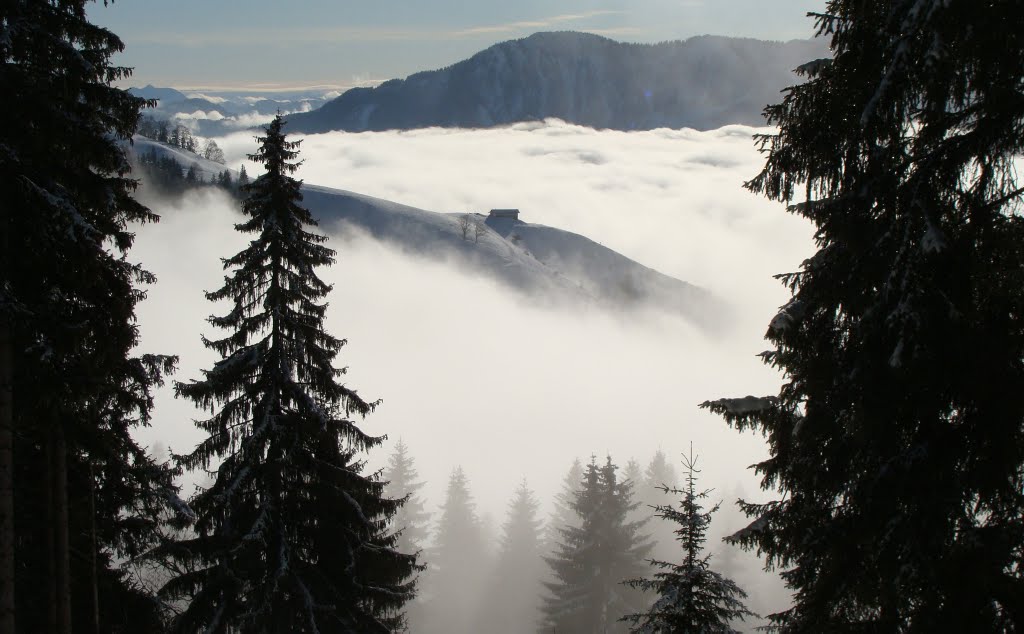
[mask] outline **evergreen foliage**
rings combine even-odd
[[[678,508],[660,504],[656,508],[657,516],[679,525],[674,531],[677,543],[682,546],[683,558],[678,564],[652,559],[651,564],[657,570],[651,578],[631,579],[626,584],[646,592],[654,591],[657,597],[652,607],[644,612],[627,615],[624,620],[632,624],[632,631],[647,634],[669,634],[679,632],[737,634],[730,622],[755,615],[746,608],[742,601],[747,594],[731,581],[709,567],[710,554],[702,555],[712,514],[720,508],[717,504],[709,510],[704,510],[702,501],[708,498],[710,490],[697,491],[696,484],[698,470],[691,450],[691,455],[682,457],[686,475],[686,490],[661,485],[664,494],[683,495]]]
[[[6,117],[15,123],[0,130],[0,351],[0,630],[7,632],[69,632],[119,632],[161,629],[159,607],[117,563],[146,549],[157,539],[158,516],[174,492],[172,470],[153,461],[131,436],[132,428],[149,423],[153,389],[173,367],[175,358],[155,355],[131,356],[140,338],[133,310],[145,294],[137,285],[152,283],[153,276],[126,258],[133,241],[130,225],[159,219],[131,196],[134,188],[124,147],[134,132],[144,102],[111,85],[129,76],[129,69],[112,65],[110,59],[124,47],[116,35],[87,21],[84,1],[8,2],[0,6],[0,80]]]
[[[487,594],[481,604],[487,620],[478,624],[477,631],[485,631],[494,634],[518,634],[530,625],[538,623],[540,618],[539,604],[542,590],[541,579],[545,570],[542,554],[542,521],[538,518],[539,503],[524,479],[515,492],[514,498],[510,502],[506,519],[503,525],[499,553]]]
[[[588,465],[572,506],[578,517],[579,525],[562,528],[562,540],[555,555],[545,559],[555,574],[555,581],[545,583],[549,594],[544,599],[544,627],[563,632],[606,632],[612,634],[626,631],[626,625],[618,619],[642,608],[642,595],[622,583],[626,580],[642,574],[645,568],[644,559],[652,546],[639,532],[644,522],[629,522],[629,515],[638,505],[632,501],[632,484],[618,480],[615,466],[609,456],[604,466],[598,466],[594,458]]]
[[[652,458],[644,473],[644,481],[645,485],[648,490],[662,490],[667,487],[671,489],[676,487],[678,480],[678,475],[674,467],[668,459],[665,453],[659,449]]]
[[[435,543],[428,556],[429,571],[423,578],[422,586],[427,597],[424,613],[424,623],[420,630],[456,634],[472,632],[473,611],[480,597],[488,559],[480,522],[465,474],[460,466],[451,473],[435,534]]]
[[[623,480],[631,483],[635,495],[644,484],[643,472],[639,462],[634,458],[630,458],[627,462],[626,466],[623,471]]]
[[[562,530],[566,528],[579,525],[579,517],[573,509],[576,495],[582,485],[584,472],[581,461],[576,457],[564,477],[561,490],[555,495],[553,511],[545,527],[545,552],[550,555],[554,553],[562,539]]]
[[[193,153],[198,153],[198,143],[189,128],[183,125],[179,124],[169,131],[166,142],[170,145],[180,148]]]
[[[658,449],[645,469],[642,481],[637,487],[637,496],[642,508],[646,510],[649,516],[653,519],[656,507],[662,504],[664,497],[663,488],[675,489],[678,485],[678,476],[675,469],[663,451]],[[654,545],[651,555],[654,559],[665,560],[674,559],[677,549],[674,532],[671,522],[654,521],[648,526]]]
[[[367,415],[376,406],[337,381],[344,372],[332,364],[344,342],[323,331],[326,304],[321,302],[331,288],[316,275],[316,268],[334,263],[334,252],[323,245],[326,237],[306,229],[317,225],[301,203],[300,182],[290,176],[297,168],[297,142],[286,141],[279,116],[268,127],[252,160],[265,165],[267,172],[246,187],[242,210],[248,218],[235,229],[256,235],[247,248],[223,262],[231,272],[220,289],[206,295],[211,301],[228,300],[234,305],[227,315],[209,318],[213,326],[231,331],[225,338],[203,342],[222,357],[200,380],[176,384],[176,392],[213,414],[197,425],[210,435],[180,461],[187,469],[204,468],[221,458],[213,484],[190,500],[196,516],[195,536],[164,545],[160,554],[173,554],[185,572],[170,580],[161,591],[168,599],[188,599],[188,607],[174,620],[175,632],[390,632],[401,627],[401,607],[411,598],[415,556],[397,553],[386,525],[401,503],[383,496],[384,482],[365,473],[360,455],[383,441],[366,434],[348,417]]]
[[[741,505],[754,522],[734,540],[764,554],[794,592],[794,606],[770,618],[782,631],[1003,632],[1024,630],[1024,297],[1024,222],[1017,169],[1024,146],[1024,45],[1024,7],[1018,2],[832,0],[816,19],[819,35],[831,37],[832,59],[812,62],[799,69],[807,79],[765,112],[779,132],[759,137],[767,158],[764,170],[746,185],[815,223],[817,252],[795,272],[780,276],[793,296],[769,325],[766,337],[774,346],[762,358],[786,376],[778,395],[764,398],[725,399],[704,403],[739,430],[761,431],[768,439],[770,457],[755,466],[765,488],[783,492],[774,502]]]
[[[396,547],[401,553],[416,553],[422,550],[428,535],[428,526],[430,515],[425,508],[425,502],[418,493],[425,484],[419,478],[414,462],[405,443],[399,439],[383,473],[383,478],[386,483],[386,490],[389,497],[405,501],[392,519],[391,524],[393,532],[398,533]]]
[[[135,156],[133,169],[140,174],[143,193],[155,193],[159,195],[178,196],[189,190],[211,185],[221,188],[236,198],[242,198],[241,186],[247,183],[242,181],[241,174],[237,184],[232,178],[230,170],[225,169],[213,176],[208,183],[198,171],[194,163],[185,169],[174,156],[158,153],[155,148]]]

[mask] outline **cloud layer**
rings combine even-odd
[[[301,177],[311,183],[347,189],[435,211],[484,211],[493,207],[519,207],[525,220],[579,232],[665,273],[704,286],[735,306],[735,329],[709,338],[679,320],[657,314],[570,312],[539,307],[468,271],[457,271],[442,262],[415,260],[361,235],[333,239],[339,262],[323,276],[335,285],[326,325],[334,335],[350,339],[338,361],[350,368],[346,380],[365,397],[384,399],[381,408],[364,422],[366,431],[389,435],[388,450],[377,452],[371,463],[381,466],[394,440],[403,438],[415,456],[430,508],[439,506],[450,468],[460,463],[469,477],[481,509],[501,522],[508,497],[524,476],[548,506],[572,458],[610,453],[621,467],[633,456],[644,464],[658,447],[675,457],[692,444],[703,457],[702,482],[727,501],[712,528],[716,536],[740,528],[745,522],[729,505],[740,490],[755,499],[765,499],[747,466],[766,454],[760,437],[737,434],[696,406],[707,398],[774,392],[780,379],[753,356],[766,347],[760,336],[786,295],[770,275],[794,269],[812,251],[809,226],[739,186],[761,167],[747,128],[731,127],[711,132],[660,130],[639,133],[599,132],[555,122],[491,130],[425,130],[412,132],[315,135],[303,140]],[[199,345],[199,333],[214,334],[203,319],[226,309],[206,303],[201,292],[218,287],[221,258],[240,250],[247,240],[231,231],[238,217],[226,197],[200,192],[176,204],[152,202],[164,221],[141,229],[135,255],[161,278],[139,310],[145,349],[182,354],[181,381],[196,377],[215,359]],[[165,392],[160,395],[155,426],[145,432],[147,442],[162,442],[182,453],[201,438],[190,422],[198,413]],[[781,608],[778,583],[763,580],[751,555],[745,558],[754,610]],[[216,139],[236,167],[253,148],[251,133]]]

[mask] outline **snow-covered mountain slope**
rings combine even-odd
[[[723,317],[722,311],[713,309],[717,302],[707,290],[658,272],[635,261],[584,236],[557,228],[510,219],[488,217],[485,223],[504,238],[523,247],[535,258],[577,282],[587,292],[621,306],[654,305],[680,313],[705,326],[713,326],[712,321]]]
[[[525,249],[510,242],[484,225],[481,233],[475,236],[471,227],[463,239],[460,221],[466,214],[432,212],[352,192],[305,184],[303,188],[303,205],[309,209],[328,233],[353,237],[363,233],[400,248],[405,252],[418,256],[445,260],[465,271],[470,271],[493,278],[545,301],[593,303],[602,299],[599,294],[590,294],[576,282],[530,255]]]
[[[194,153],[184,149],[155,141],[146,137],[135,135],[133,139],[132,153],[139,157],[152,151],[156,152],[158,156],[174,158],[185,170],[194,165],[197,172],[205,182],[209,182],[227,169],[225,165],[204,158]],[[237,178],[237,172],[229,169],[233,178]]]
[[[405,80],[393,79],[374,88],[353,88],[313,112],[290,115],[289,131],[313,133],[334,130],[359,131],[431,127],[487,127],[522,121],[556,118],[593,128],[629,129],[678,128],[713,129],[729,124],[763,125],[762,108],[781,99],[780,90],[796,81],[793,68],[828,53],[821,40],[797,40],[786,43],[724,37],[704,36],[653,45],[620,43],[594,34],[560,32],[535,34],[527,38],[500,43],[448,68],[414,74]]]
[[[487,277],[528,296],[532,302],[578,306],[600,306],[627,309],[652,308],[680,315],[701,328],[710,328],[720,322],[725,312],[724,303],[706,290],[652,270],[583,236],[571,232],[514,219],[497,219],[475,213],[446,213],[429,211],[356,193],[313,185],[303,184],[303,202],[327,233],[347,239],[358,239],[367,235],[415,256],[444,261],[464,272]],[[139,154],[152,151],[175,158],[183,167],[194,165],[207,182],[225,170],[224,166],[191,153],[137,136],[132,151]]]

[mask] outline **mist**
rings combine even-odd
[[[445,259],[413,257],[346,226],[324,225],[339,261],[321,276],[333,285],[326,325],[331,334],[348,340],[337,361],[349,369],[344,382],[381,406],[362,423],[363,430],[389,438],[370,458],[372,468],[381,468],[399,437],[407,444],[423,482],[427,508],[436,513],[453,466],[463,467],[479,511],[500,527],[515,487],[524,479],[541,502],[540,517],[547,520],[553,499],[572,460],[611,457],[622,469],[631,458],[644,465],[659,448],[674,461],[691,446],[701,457],[700,484],[725,504],[713,520],[708,548],[723,553],[720,537],[747,525],[732,503],[740,495],[752,500],[769,499],[748,467],[767,455],[763,439],[737,433],[696,405],[711,398],[775,393],[781,378],[754,356],[767,347],[761,336],[787,294],[771,274],[794,270],[813,251],[810,226],[741,187],[762,165],[750,135],[765,131],[733,125],[716,131],[664,130],[633,132],[598,131],[552,121],[493,129],[309,135],[302,140],[300,177],[308,183],[345,189],[435,211],[482,212],[495,207],[518,207],[523,220],[581,233],[647,266],[710,290],[733,309],[728,329],[708,334],[677,316],[656,311],[579,308],[539,301]],[[181,355],[177,381],[196,378],[217,359],[200,344],[200,334],[216,335],[205,319],[228,308],[207,303],[202,293],[219,287],[223,274],[220,259],[241,250],[249,240],[232,229],[241,218],[232,199],[212,189],[191,192],[178,200],[147,199],[163,221],[140,228],[133,256],[159,277],[138,310],[143,350]],[[158,396],[153,426],[138,433],[143,442],[188,452],[202,437],[191,421],[203,415],[164,388]],[[761,562],[751,554],[733,552],[729,573],[750,595],[749,607],[763,614],[785,607],[787,596],[777,578],[760,572]],[[235,169],[256,146],[251,132],[216,138]],[[261,171],[247,162],[250,176]]]

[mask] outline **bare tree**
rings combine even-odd
[[[469,214],[464,214],[460,217],[458,222],[462,237],[463,240],[467,240],[470,229],[472,225],[472,221]]]
[[[203,152],[203,157],[209,160],[222,164],[226,163],[224,152],[219,147],[214,140],[211,139],[206,142]]]
[[[478,218],[474,218],[473,227],[473,231],[474,243],[478,243],[481,236],[485,234],[487,230],[486,224],[482,219]]]

